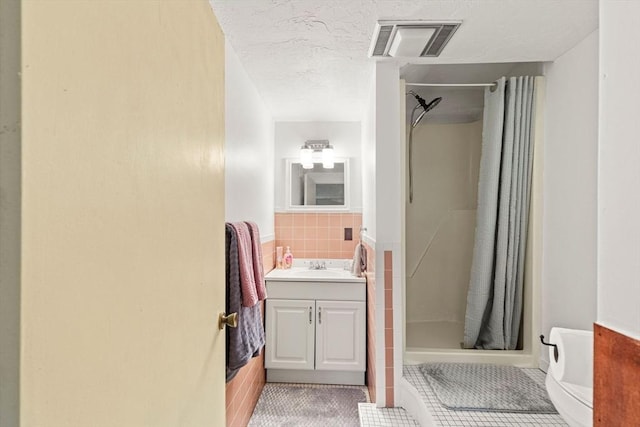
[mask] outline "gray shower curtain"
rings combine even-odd
[[[486,89],[483,125],[483,135],[478,194],[477,218],[471,275],[467,299],[464,344],[464,348],[499,349],[515,349],[518,342],[523,302],[524,266],[530,196],[533,149],[531,138],[534,85],[534,77],[514,77],[507,79],[503,77],[497,83],[494,90]]]

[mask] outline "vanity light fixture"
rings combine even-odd
[[[311,169],[314,167],[314,163],[322,163],[325,169],[330,169],[334,168],[334,151],[333,147],[328,140],[307,140],[300,149],[300,160],[304,169]]]
[[[323,167],[326,169],[333,169],[334,167],[334,151],[332,146],[331,145],[327,145],[326,147],[322,149],[322,157]]]
[[[304,169],[312,169],[313,167],[313,150],[310,148],[305,147],[307,146],[302,146],[300,150],[300,160]]]

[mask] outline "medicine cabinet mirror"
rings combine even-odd
[[[349,206],[349,168],[348,159],[336,159],[333,168],[329,169],[324,168],[322,163],[314,163],[313,169],[304,169],[302,165],[298,159],[287,159],[286,170],[286,190],[287,210],[294,211],[302,210],[307,211],[348,210]]]

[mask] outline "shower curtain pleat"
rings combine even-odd
[[[470,283],[468,292],[464,344],[464,348],[503,349],[515,349],[518,341],[523,302],[524,266],[532,165],[531,120],[533,96],[533,77],[514,77],[507,80],[503,77],[498,81],[494,91],[487,89],[485,93],[485,109],[483,123],[483,136],[478,193],[477,221]]]

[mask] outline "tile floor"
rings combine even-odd
[[[358,407],[359,411],[361,427],[419,427],[419,424],[402,408],[377,408],[375,403],[360,403]]]
[[[250,427],[292,427],[296,426],[313,427],[357,427],[359,424],[357,408],[360,402],[365,403],[370,402],[367,386],[285,383],[267,383],[263,390],[248,425]],[[333,396],[328,398],[326,394],[315,391],[320,389],[329,390]],[[322,410],[317,408],[319,403],[323,403]]]
[[[407,365],[403,370],[405,379],[417,389],[435,421],[436,425],[450,427],[522,427],[527,426],[536,427],[567,426],[559,414],[538,414],[516,413],[483,412],[473,411],[455,411],[449,410],[440,405],[434,393],[421,373],[418,365]],[[545,373],[538,369],[523,369],[523,371],[544,388]],[[408,424],[394,424],[393,427],[408,426],[413,426],[417,424],[406,423]],[[361,424],[365,426],[377,426],[377,424]]]
[[[404,366],[404,376],[419,392],[432,415],[436,425],[446,427],[558,427],[567,425],[558,414],[534,414],[462,411],[452,411],[441,406],[427,382],[422,375],[417,365]],[[374,403],[358,403],[358,409],[361,427],[419,427],[418,423],[402,408],[377,408]],[[544,386],[545,373],[537,369],[523,369],[523,371],[539,384]],[[305,387],[333,387],[324,385],[304,385]]]

